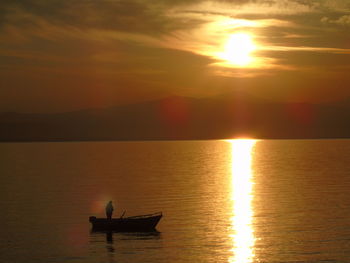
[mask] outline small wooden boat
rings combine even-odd
[[[89,222],[92,223],[92,230],[97,231],[104,231],[127,232],[142,232],[155,231],[156,226],[162,217],[162,212],[157,213],[137,216],[116,218],[109,219],[105,218],[97,218],[94,216],[89,217]]]

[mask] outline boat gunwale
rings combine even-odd
[[[158,216],[162,217],[162,212],[157,212],[150,214],[142,215],[127,217],[123,218],[125,217],[120,217],[120,219],[138,219],[147,218],[158,217]]]
[[[111,222],[112,224],[112,222],[128,220],[137,220],[148,219],[159,218],[159,219],[163,216],[162,212],[158,212],[150,214],[142,215],[127,217],[123,217],[107,219],[108,218],[98,218],[94,216],[90,216],[88,220],[92,223],[99,221]]]

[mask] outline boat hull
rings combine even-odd
[[[93,216],[88,219],[92,225],[92,230],[97,231],[104,231],[127,232],[148,232],[156,230],[156,226],[162,217],[162,213],[157,213],[155,214],[147,215],[131,217],[110,219],[104,218],[97,218]]]

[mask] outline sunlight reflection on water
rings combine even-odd
[[[230,237],[232,238],[232,249],[233,255],[228,261],[232,263],[248,263],[253,261],[254,255],[254,248],[255,238],[252,226],[252,221],[253,211],[251,203],[253,198],[253,185],[252,176],[253,174],[251,166],[254,145],[256,144],[256,140],[233,140],[229,142],[232,144],[232,208],[233,212],[232,223],[232,229]]]

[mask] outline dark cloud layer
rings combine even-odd
[[[157,35],[169,32],[169,31],[193,25],[199,21],[185,21],[173,19],[169,19],[164,13],[175,4],[168,5],[165,3],[155,1],[149,2],[124,0],[120,1],[106,0],[97,1],[89,0],[65,1],[60,1],[56,0],[46,1],[25,0],[23,1],[8,1],[2,4],[2,25],[9,24],[19,26],[35,26],[36,19],[42,19],[56,25],[74,26],[83,29],[99,29],[114,30],[132,32],[138,32]]]

